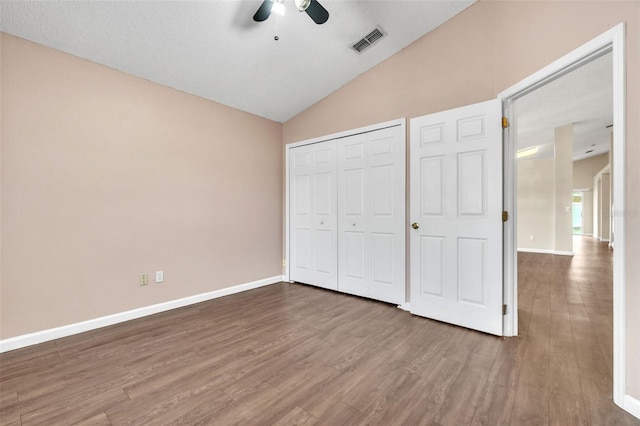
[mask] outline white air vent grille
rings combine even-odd
[[[351,45],[352,49],[356,51],[357,53],[361,53],[375,43],[385,36],[384,32],[379,26],[372,31],[361,39]]]

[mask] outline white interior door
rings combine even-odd
[[[412,119],[410,125],[410,213],[412,225],[410,239],[411,313],[502,336],[503,279],[502,234],[502,144],[501,105],[498,99],[485,102]]]
[[[290,189],[292,202],[290,216],[290,276],[291,280],[337,290],[337,229],[336,188],[336,152],[335,141],[324,142],[292,148],[290,154]]]
[[[342,138],[337,141],[338,173],[338,289],[344,292],[398,304],[403,303],[405,298],[405,139],[403,126],[396,126]]]

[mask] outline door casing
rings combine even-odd
[[[518,336],[517,293],[517,243],[516,239],[517,221],[516,199],[517,176],[516,145],[517,123],[513,109],[513,101],[566,74],[586,63],[608,52],[612,52],[613,70],[613,163],[615,167],[613,171],[613,197],[615,201],[613,216],[616,239],[613,262],[613,399],[617,405],[640,418],[640,413],[632,398],[626,394],[626,301],[625,286],[626,282],[624,261],[625,257],[625,241],[626,140],[626,41],[625,37],[626,27],[623,22],[497,95],[503,105],[503,115],[509,119],[510,125],[505,133],[504,148],[504,209],[510,212],[510,219],[504,226],[504,294],[507,313],[504,318],[504,336]]]

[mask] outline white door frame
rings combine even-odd
[[[352,136],[357,134],[370,132],[391,127],[400,126],[402,130],[402,134],[405,135],[405,145],[406,143],[406,118],[402,118],[393,120],[337,133],[301,141],[287,144],[285,146],[285,222],[284,226],[285,232],[285,249],[283,265],[284,269],[284,277],[285,281],[290,281],[290,236],[289,232],[290,216],[290,159],[290,150],[295,147],[317,143]]]
[[[613,171],[615,208],[613,215],[616,242],[613,259],[613,397],[615,404],[639,417],[640,413],[636,400],[626,393],[626,321],[625,266],[625,213],[626,163],[626,54],[625,23],[623,22],[499,94],[497,98],[503,101],[503,112],[509,119],[513,118],[513,101],[605,53],[612,52],[613,68],[613,161],[615,167]],[[517,293],[516,231],[517,227],[516,200],[517,174],[516,149],[514,145],[517,123],[513,122],[505,133],[504,174],[504,208],[511,213],[512,220],[506,221],[504,236],[504,263],[505,303],[509,306],[504,325],[505,335],[516,336],[518,332]]]

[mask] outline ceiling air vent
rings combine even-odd
[[[384,32],[379,26],[372,31],[356,42],[352,44],[351,48],[359,54],[361,53],[375,43],[385,36]]]

